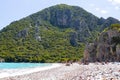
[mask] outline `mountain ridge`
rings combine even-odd
[[[88,32],[93,31],[95,30],[93,29],[99,28],[98,32],[99,30],[100,32],[112,24],[116,23],[120,23],[120,21],[117,20],[117,19],[110,17],[106,18],[108,19],[100,18],[99,18],[90,13],[86,11],[82,8],[75,6],[71,6],[64,4],[61,4],[57,5],[44,9],[41,11],[36,13],[29,16],[28,15],[29,20],[31,17],[32,22],[34,22],[35,25],[35,23],[38,22],[38,24],[41,23],[42,20],[46,22],[46,21],[53,25],[54,26],[56,26],[60,28],[67,28],[69,27],[74,29],[79,32],[76,33],[80,33],[81,35],[81,33],[86,34],[82,36],[79,40],[83,42],[84,41],[85,41],[87,40],[83,37],[87,37],[90,36],[91,33]],[[85,33],[86,29],[88,31]],[[36,21],[36,22],[35,22],[33,21]]]
[[[66,5],[67,4],[59,4],[61,5],[57,5],[47,8],[43,9],[43,10],[28,16],[17,21],[12,22],[11,24],[4,28],[0,31],[0,44],[3,46],[0,46],[0,57],[4,59],[8,62],[60,62],[64,61],[63,62],[71,60],[75,61],[80,59],[83,55],[84,45],[85,42],[89,42],[95,40],[95,39],[98,35],[97,34],[112,24],[116,23],[120,23],[119,21],[111,17],[107,19],[101,18],[99,18],[90,13],[79,7]]]

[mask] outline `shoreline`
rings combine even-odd
[[[68,66],[65,65],[67,64],[57,64],[60,66],[52,68],[45,70],[43,70],[27,74],[16,76],[9,77],[3,78],[0,79],[1,80],[120,80],[120,61],[119,63],[117,62],[113,63],[109,63],[105,64],[97,63],[99,64],[94,63],[90,63],[87,65],[80,64],[76,63],[71,64]]]
[[[61,63],[51,63],[51,66],[38,67],[30,68],[26,68],[22,69],[24,68],[20,69],[0,69],[0,79],[4,78],[9,77],[19,76],[29,74],[41,71],[43,71],[51,69],[56,68],[61,66]]]

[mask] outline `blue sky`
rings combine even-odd
[[[83,8],[89,12],[90,12],[98,17],[102,17],[106,18],[108,17],[112,17],[116,18],[120,20],[120,0],[1,0],[0,3],[0,29],[1,29],[6,26],[10,24],[12,22],[20,19],[34,13],[39,11],[50,6],[52,6],[58,4],[65,4],[79,6]]]

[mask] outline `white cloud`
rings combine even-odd
[[[120,4],[120,0],[107,0],[110,2],[114,5],[119,5]]]
[[[107,0],[111,2],[113,0]]]
[[[114,0],[112,1],[118,4],[120,4],[120,0]]]
[[[100,11],[100,8],[95,8],[96,11]]]
[[[97,7],[96,6],[95,10],[100,13],[105,14],[109,13],[107,12],[109,11],[101,9]]]
[[[109,11],[103,10],[99,11],[103,14],[107,14],[108,12]]]
[[[120,10],[120,0],[108,0],[113,6],[114,10],[118,10],[116,11]]]
[[[98,13],[103,14],[107,14],[108,12],[105,7],[100,7],[102,6],[97,7],[99,6],[92,3],[88,5],[90,6],[90,7]],[[103,8],[104,8],[104,9],[103,10]]]
[[[94,7],[96,5],[94,4],[90,4],[91,7]]]
[[[120,8],[119,6],[115,6],[115,10],[119,10]]]

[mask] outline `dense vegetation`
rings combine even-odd
[[[17,22],[19,21],[12,23],[7,27],[2,30],[0,37],[0,57],[5,59],[5,61],[10,62],[64,62],[69,60],[73,60],[74,61],[78,60],[82,57],[82,53],[84,48],[84,45],[81,43],[80,43],[75,47],[70,44],[70,40],[69,35],[72,31],[73,32],[75,31],[69,28],[64,29],[60,29],[56,27],[46,24],[47,25],[38,26],[39,34],[41,37],[41,41],[36,40],[35,37],[35,31],[36,27],[35,26],[31,26],[31,27],[25,22],[21,21]],[[15,36],[22,30],[20,29],[24,30],[24,26],[26,26],[28,29],[28,33],[25,38],[24,36],[25,34],[23,36],[19,37]]]
[[[112,24],[109,28],[109,29],[116,30],[120,32],[120,24]],[[120,36],[116,37],[113,37],[112,39],[112,43],[115,43],[116,45],[119,44],[120,46]]]
[[[90,13],[79,7],[75,6],[71,6],[63,4],[59,5],[58,5],[47,8],[41,11],[31,15],[18,21],[15,21],[0,31],[0,58],[2,58],[6,60],[4,61],[11,62],[64,62],[72,60],[73,61],[80,60],[81,57],[83,57],[84,43],[86,42],[90,42],[94,40],[99,32],[105,28],[113,23],[120,23],[119,21],[113,18],[109,18],[106,20],[102,18],[100,18],[100,19]]]
[[[109,29],[118,30],[120,33],[120,24],[112,24]]]

